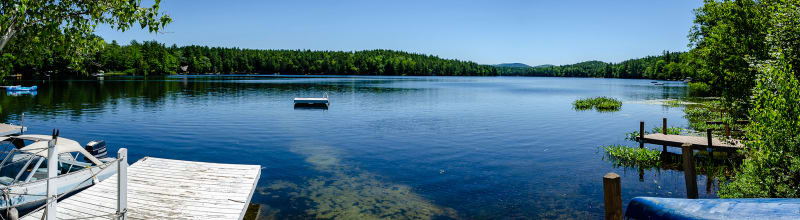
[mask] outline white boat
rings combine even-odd
[[[6,147],[5,156],[0,165],[0,191],[2,195],[0,202],[0,210],[6,210],[10,208],[17,209],[19,213],[24,213],[44,204],[46,199],[48,170],[47,166],[48,148],[48,143],[53,137],[48,135],[21,135],[17,136],[0,137],[0,141],[8,143]],[[91,154],[76,141],[57,136],[56,141],[58,157],[58,176],[53,179],[59,196],[70,195],[96,183],[110,177],[117,172],[118,159],[112,158],[103,158],[99,159]],[[79,159],[82,155],[83,161]],[[103,144],[103,154],[105,151]]]

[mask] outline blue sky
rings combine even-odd
[[[195,0],[190,1],[162,0],[161,9],[175,20],[162,33],[152,34],[142,30],[116,31],[106,27],[98,27],[97,33],[108,41],[115,40],[125,45],[132,40],[155,40],[171,45],[199,45],[264,49],[354,50],[375,49],[390,49],[436,55],[440,57],[474,61],[483,64],[519,62],[531,65],[550,64],[568,64],[590,60],[617,62],[627,59],[659,54],[664,50],[687,51],[687,35],[693,20],[693,9],[702,5],[701,1],[679,0],[660,1],[624,0],[604,1],[586,0],[540,1],[344,1],[308,1],[304,0],[274,1],[243,0],[221,1]]]

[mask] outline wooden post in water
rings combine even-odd
[[[663,119],[662,132],[665,136],[667,133],[667,118],[665,117]],[[667,147],[666,145],[662,145],[662,151],[666,152],[667,151]]]
[[[24,129],[25,131],[24,124],[24,113],[22,113],[21,116],[20,131],[21,136],[23,133],[24,135]]]
[[[117,215],[117,220],[126,220],[127,202],[127,170],[128,166],[127,149],[122,147],[118,152],[118,159],[120,159],[118,163],[118,176],[117,184],[118,182],[117,207],[116,213]]]
[[[617,173],[607,173],[603,178],[604,197],[605,215],[605,220],[622,220],[623,218],[620,177]]]
[[[644,146],[644,121],[640,121],[640,138],[639,136],[640,146],[638,147],[643,148]]]
[[[713,144],[712,129],[708,128],[710,129],[707,129],[707,143],[710,154],[711,159],[713,159]]]
[[[687,198],[694,199],[698,198],[698,194],[696,178],[696,172],[694,163],[693,158],[693,150],[691,144],[686,143],[682,145],[683,170],[684,170],[686,190],[687,194]]]
[[[726,137],[730,137],[730,128],[728,123],[726,122],[724,123],[725,135]]]

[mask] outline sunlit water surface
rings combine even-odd
[[[36,95],[0,94],[3,123],[18,123],[22,112],[30,133],[49,133],[52,128],[60,128],[62,136],[84,143],[94,139],[107,140],[113,153],[120,147],[128,147],[132,162],[146,156],[224,163],[259,164],[263,169],[252,203],[262,204],[261,213],[279,218],[456,218],[479,219],[514,218],[564,218],[597,219],[603,216],[602,176],[609,171],[622,175],[623,201],[627,201],[636,196],[683,197],[685,193],[683,173],[672,170],[644,170],[617,168],[605,160],[600,145],[613,144],[638,145],[624,139],[626,133],[637,130],[639,121],[644,120],[648,128],[660,126],[662,117],[667,117],[671,126],[687,127],[683,110],[648,101],[684,97],[687,89],[681,82],[669,82],[664,86],[651,85],[650,80],[498,77],[285,77],[263,76],[213,77],[190,76],[161,79],[111,78],[99,81],[20,82],[24,85],[37,84],[40,88]],[[570,104],[577,98],[609,95],[625,102],[620,112],[575,111]],[[333,104],[327,109],[294,109],[292,98],[322,96],[327,91]],[[700,197],[714,197],[714,187],[704,185],[705,177],[699,176]]]

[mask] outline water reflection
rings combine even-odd
[[[37,91],[7,91],[6,94],[8,96],[15,96],[30,95],[35,96],[37,93]]]
[[[309,143],[297,142],[292,144],[291,151],[306,157],[305,161],[311,165],[313,169],[320,172],[319,176],[308,178],[298,184],[280,180],[258,190],[263,196],[290,196],[290,201],[303,203],[294,207],[307,207],[304,213],[307,217],[329,219],[415,219],[458,218],[456,211],[450,208],[442,207],[434,204],[425,198],[415,193],[410,186],[386,182],[379,176],[342,162],[339,157],[340,152],[332,147],[316,143]],[[275,215],[281,215],[278,211],[273,210],[266,212]],[[287,216],[291,218],[301,218],[301,216]]]
[[[701,150],[693,153],[697,175],[702,175],[706,176],[706,193],[711,193],[719,189],[719,184],[717,180],[730,178],[734,173],[736,168],[741,164],[743,158],[740,154],[733,152],[712,152]],[[644,182],[644,175],[645,171],[655,171],[656,175],[664,171],[679,171],[683,172],[683,159],[681,154],[674,153],[666,151],[662,151],[658,160],[644,163],[617,158],[607,153],[604,155],[603,159],[611,163],[617,168],[622,168],[625,170],[634,170],[639,173],[639,180]]]

